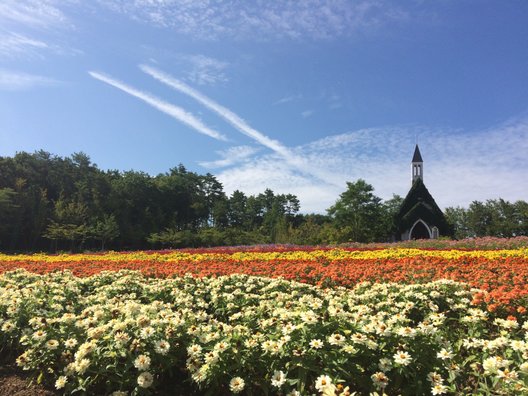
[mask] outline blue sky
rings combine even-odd
[[[300,199],[303,212],[322,212],[336,201],[348,182],[362,178],[374,186],[376,194],[387,200],[394,193],[405,196],[411,184],[410,160],[417,140],[424,159],[424,181],[440,206],[467,206],[471,201],[499,198],[528,201],[528,1],[454,1],[314,0],[301,1],[101,0],[1,0],[0,5],[0,156],[11,156],[20,151],[45,150],[63,157],[83,150],[101,169],[140,170],[156,175],[182,163],[190,170],[216,175],[228,193],[238,189],[253,195],[268,187],[279,193],[295,193]]]

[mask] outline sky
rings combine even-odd
[[[364,179],[382,199],[406,195],[411,185],[411,159],[417,142],[424,160],[424,182],[441,208],[469,205],[472,201],[502,198],[511,201],[528,199],[528,1],[415,0],[389,1],[384,0],[222,1],[190,0],[0,0],[0,156],[14,156],[17,152],[43,150],[62,157],[84,151],[101,170],[143,171],[155,176],[181,164],[199,174],[211,173],[219,179],[228,195],[236,190],[255,195],[270,187],[275,193],[293,193],[300,199],[302,213],[324,213],[346,188],[346,183]]]

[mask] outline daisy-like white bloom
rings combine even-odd
[[[134,366],[139,370],[141,371],[145,371],[149,369],[150,367],[151,360],[149,356],[148,355],[144,355],[142,354],[137,357],[134,362]]]
[[[4,333],[9,333],[15,330],[16,329],[16,325],[13,322],[9,321],[5,321],[2,326],[1,329]]]
[[[64,342],[64,346],[69,349],[71,349],[75,347],[78,343],[79,342],[75,339],[72,338],[68,339]]]
[[[399,329],[397,333],[401,336],[405,337],[409,337],[412,338],[416,336],[416,329],[415,329],[408,326],[407,327],[403,327]]]
[[[431,372],[427,375],[427,379],[434,385],[443,383],[443,379],[441,375],[436,372]]]
[[[33,333],[32,338],[37,341],[41,341],[45,339],[47,335],[45,331],[41,330],[37,330],[37,331]]]
[[[311,347],[315,349],[319,349],[323,347],[324,343],[324,342],[319,339],[312,339],[309,344],[310,346]]]
[[[513,370],[511,371],[507,368],[503,370],[497,370],[497,376],[502,379],[506,382],[511,382],[518,379],[518,375],[516,371]]]
[[[18,357],[17,356],[16,363],[17,365],[24,368],[30,360],[28,351],[26,351]]]
[[[520,340],[512,340],[510,344],[511,348],[516,351],[520,351],[523,352],[528,350],[528,343],[524,341]]]
[[[191,357],[198,356],[200,355],[202,351],[202,347],[200,345],[196,344],[193,344],[187,348],[187,352],[190,358]]]
[[[382,372],[375,372],[371,377],[372,380],[375,387],[380,388],[385,387],[387,386],[389,382],[389,378]]]
[[[296,390],[293,390],[286,395],[287,396],[301,396],[300,392]]]
[[[328,337],[328,341],[331,345],[335,345],[337,346],[342,345],[345,341],[345,336],[342,335],[337,333],[335,333]]]
[[[245,381],[240,377],[235,377],[233,378],[232,378],[229,384],[229,386],[230,390],[234,393],[239,393],[244,389],[245,385]]]
[[[447,348],[443,348],[437,353],[437,357],[443,360],[445,360],[452,359],[454,355],[452,351],[445,349]]]
[[[393,355],[394,361],[394,362],[403,366],[407,366],[412,360],[411,356],[408,352],[404,351],[398,351]]]
[[[392,362],[390,359],[386,358],[382,358],[379,360],[378,367],[379,369],[384,372],[390,371],[392,368]]]
[[[323,392],[325,388],[331,385],[332,385],[332,381],[330,377],[326,375],[322,375],[317,378],[315,383],[315,387],[319,392]]]
[[[50,339],[52,340],[48,340],[45,344],[45,347],[50,350],[53,350],[57,349],[59,345],[59,341],[58,341],[54,339]]]
[[[286,377],[285,373],[282,371],[275,371],[271,379],[271,382],[272,386],[279,388],[285,383],[287,378]]]
[[[149,388],[153,383],[154,379],[153,375],[149,372],[143,372],[138,376],[137,381],[138,385],[142,388]]]
[[[55,383],[55,387],[56,389],[60,389],[64,388],[67,382],[67,377],[65,376],[59,376]]]
[[[170,348],[170,344],[165,340],[160,340],[156,342],[155,341],[154,348],[155,352],[162,355],[166,355],[168,352]]]
[[[91,363],[89,359],[84,358],[74,363],[75,365],[75,367],[74,368],[77,373],[82,374],[85,372],[90,365],[90,363]]]
[[[500,356],[493,356],[484,360],[482,364],[484,370],[486,374],[491,374],[496,373],[499,368],[507,367],[510,363],[510,361],[505,359]]]
[[[131,337],[126,333],[122,331],[116,331],[116,333],[114,335],[114,339],[119,345],[123,345],[127,343],[130,339]]]
[[[224,341],[222,341],[215,344],[214,349],[215,351],[222,352],[229,348],[230,344]]]
[[[447,393],[448,389],[447,386],[440,384],[435,384],[431,389],[431,394],[434,395],[439,395]]]
[[[155,330],[153,327],[149,326],[142,328],[140,332],[140,337],[143,339],[147,339],[151,337],[155,334]]]

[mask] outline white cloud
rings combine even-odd
[[[61,82],[57,80],[43,76],[19,72],[0,69],[0,90],[16,91],[21,90],[26,90],[37,87],[48,86],[52,86],[60,84]]]
[[[71,26],[71,23],[59,7],[71,2],[67,0],[60,1],[54,0],[3,0],[0,4],[0,21],[3,21],[3,25],[10,24],[14,24],[37,29],[42,29],[55,28],[58,26]]]
[[[38,54],[40,50],[45,50],[49,49],[49,45],[43,41],[34,39],[17,33],[10,32],[8,33],[0,34],[0,56],[8,58],[13,58],[22,54],[27,55],[34,55]]]
[[[303,212],[323,212],[334,203],[346,186],[346,182],[362,178],[375,187],[375,194],[384,199],[390,199],[393,193],[405,196],[411,187],[411,160],[414,149],[415,136],[420,135],[419,143],[424,163],[424,182],[441,208],[460,205],[466,207],[474,200],[496,199],[500,197],[511,201],[528,199],[528,165],[525,159],[528,148],[528,118],[520,118],[485,130],[466,131],[421,127],[390,127],[365,129],[327,137],[293,149],[297,155],[302,156],[314,167],[319,167],[340,181],[339,187],[322,184],[317,180],[299,172],[286,164],[282,158],[273,154],[259,158],[220,172],[217,176],[230,194],[235,188],[250,193],[258,193],[267,188],[283,193],[289,192],[298,195]]]
[[[302,112],[301,113],[302,118],[307,118],[311,116],[314,112],[313,110],[306,110]]]
[[[274,102],[273,105],[279,105],[295,101],[303,98],[301,94],[296,94],[298,95],[291,95],[283,97]]]
[[[221,117],[233,126],[240,132],[277,154],[290,166],[301,172],[306,173],[317,178],[321,183],[335,184],[335,180],[332,174],[329,174],[318,168],[315,168],[301,156],[300,156],[278,141],[270,138],[261,132],[253,128],[244,120],[232,111],[221,105],[179,80],[159,70],[149,66],[141,65],[140,67],[143,71],[159,81],[191,97]]]
[[[229,64],[220,60],[200,54],[196,55],[188,55],[183,58],[191,65],[191,70],[187,74],[187,80],[198,85],[211,85],[228,81],[225,71]]]
[[[142,91],[138,90],[119,81],[100,73],[90,71],[89,73],[92,77],[121,90],[145,102],[158,110],[167,114],[173,118],[189,126],[198,132],[219,140],[227,140],[225,136],[207,126],[199,119],[192,114],[179,107],[164,101],[154,96]]]
[[[206,0],[179,0],[163,1],[141,0],[99,0],[99,3],[117,12],[125,14],[135,20],[170,29],[200,39],[213,40],[225,37],[232,37],[243,40],[262,40],[278,38],[327,40],[336,37],[346,37],[370,31],[393,21],[408,20],[408,15],[396,3],[385,0],[315,0],[282,2],[268,1],[264,2],[236,1],[210,2]]]
[[[203,162],[199,162],[200,165],[206,168],[221,168],[229,166],[242,162],[250,157],[259,150],[255,148],[250,146],[234,146],[226,150],[216,152],[223,158],[219,160]]]

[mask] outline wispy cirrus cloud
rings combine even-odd
[[[4,26],[8,24],[14,24],[18,26],[23,26],[38,29],[44,29],[55,28],[66,25],[71,26],[71,22],[61,9],[64,5],[73,2],[70,0],[59,1],[57,0],[3,0],[0,4],[0,21],[2,21]]]
[[[140,65],[141,70],[163,83],[182,93],[191,97],[222,118],[243,134],[249,137],[261,145],[269,149],[279,156],[292,167],[301,172],[307,173],[316,178],[323,183],[334,184],[335,182],[333,175],[327,173],[318,168],[315,168],[301,156],[300,156],[277,140],[273,139],[252,127],[244,120],[232,111],[209,98],[200,92],[181,81],[155,68],[145,65]]]
[[[300,94],[296,94],[298,95],[289,95],[281,98],[274,102],[273,101],[273,105],[281,105],[287,103],[294,102],[294,101],[302,99],[304,97]]]
[[[38,87],[53,86],[61,84],[61,82],[57,80],[48,77],[16,71],[0,69],[0,90],[15,91],[27,90]]]
[[[21,55],[37,56],[41,50],[49,50],[49,45],[43,41],[30,38],[30,37],[12,32],[8,32],[4,33],[0,33],[0,56],[7,58],[15,58]]]
[[[117,12],[125,14],[133,19],[173,30],[199,39],[214,40],[227,37],[243,40],[263,40],[279,38],[324,40],[339,37],[347,37],[366,32],[395,21],[403,21],[409,18],[408,12],[401,9],[396,3],[385,0],[319,0],[276,2],[272,1],[262,2],[245,2],[235,1],[211,2],[204,0],[189,1],[185,0],[157,1],[147,0],[99,0],[99,3]]]
[[[187,80],[198,85],[211,85],[228,81],[226,70],[229,65],[229,63],[201,54],[190,55],[184,56],[184,58],[190,66],[190,69],[187,73]]]
[[[257,148],[249,146],[234,146],[226,150],[216,152],[223,158],[215,161],[211,161],[199,162],[200,165],[206,168],[222,168],[230,166],[241,163],[250,158],[259,151]]]
[[[389,200],[394,193],[405,196],[411,185],[411,171],[410,164],[414,148],[415,136],[419,135],[419,143],[424,161],[424,182],[441,208],[458,205],[466,207],[474,200],[496,199],[500,197],[513,201],[528,197],[528,165],[524,159],[528,148],[528,118],[520,117],[484,130],[468,131],[420,126],[369,128],[326,137],[292,149],[298,155],[302,156],[311,164],[333,174],[340,181],[340,186],[322,185],[319,181],[298,172],[277,155],[271,154],[258,157],[258,161],[247,161],[240,165],[225,169],[217,175],[228,193],[237,189],[257,194],[264,186],[278,192],[295,194],[300,198],[302,211],[322,213],[334,203],[346,186],[346,181],[354,181],[361,178],[374,186],[376,195]]]
[[[89,74],[94,78],[118,89],[126,93],[139,99],[160,111],[166,114],[188,126],[200,133],[204,134],[218,140],[226,141],[227,139],[224,135],[206,126],[201,120],[185,110],[179,107],[158,98],[148,93],[141,91],[115,79],[98,72],[90,71]]]

